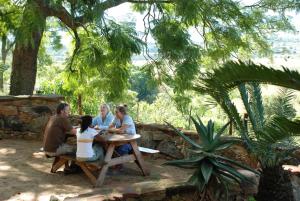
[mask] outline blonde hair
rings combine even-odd
[[[101,109],[102,108],[106,108],[109,113],[110,109],[110,108],[108,104],[105,103],[101,105],[100,108]]]

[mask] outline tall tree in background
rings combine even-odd
[[[104,38],[102,42],[108,44],[111,50],[116,52],[117,57],[110,60],[102,50],[90,48],[94,61],[98,61],[99,72],[102,66],[112,62],[115,68],[121,64],[124,77],[128,73],[128,55],[135,53],[140,53],[141,47],[134,33],[118,32],[120,26],[114,22],[105,18],[104,12],[121,4],[128,2],[134,5],[135,10],[145,14],[144,18],[146,33],[146,41],[149,32],[157,42],[159,56],[155,59],[153,72],[160,75],[161,80],[171,83],[177,91],[188,89],[199,71],[199,67],[205,62],[224,60],[228,58],[239,51],[250,52],[254,49],[267,50],[268,46],[264,39],[266,32],[274,30],[283,30],[291,28],[287,19],[283,12],[268,17],[266,14],[269,8],[270,1],[262,1],[266,6],[257,5],[245,6],[238,1],[230,0],[214,1],[210,0],[206,1],[198,0],[193,1],[171,0],[79,0],[29,0],[25,1],[18,1],[18,5],[23,9],[20,25],[17,32],[15,48],[13,54],[10,95],[32,94],[34,90],[37,68],[37,56],[48,17],[54,17],[60,20],[61,26],[73,33],[75,43],[74,52],[69,61],[69,66],[72,72],[74,61],[81,53],[81,39],[95,35]],[[201,40],[199,44],[191,41],[188,30],[192,28],[198,31]],[[128,39],[136,43],[131,48],[131,52],[119,51],[124,45],[128,49]],[[120,82],[115,83],[116,88],[122,89],[126,84],[122,83],[123,77]],[[272,5],[283,2],[279,1],[273,1]],[[83,32],[82,36],[78,35],[79,30]],[[117,80],[114,74],[112,80]],[[120,67],[114,71],[119,72]]]
[[[0,0],[0,28],[1,48],[1,52],[0,73],[0,91],[3,91],[4,78],[3,77],[4,71],[5,71],[10,67],[7,63],[7,58],[10,51],[12,51],[15,42],[14,37],[14,33],[18,25],[18,24],[17,20],[20,14],[20,11],[17,6],[16,6],[9,2],[6,2],[6,0]]]

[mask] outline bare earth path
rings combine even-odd
[[[51,194],[60,199],[68,197],[75,197],[81,194],[90,195],[118,196],[123,193],[138,192],[149,192],[153,189],[168,187],[184,181],[188,178],[188,172],[182,170],[174,167],[162,166],[163,160],[146,160],[146,164],[151,168],[151,175],[147,177],[142,177],[138,169],[134,163],[125,166],[125,172],[117,176],[108,176],[103,187],[97,189],[93,188],[84,174],[69,175],[65,175],[61,172],[54,174],[50,173],[52,159],[48,159],[44,157],[43,153],[39,152],[41,146],[41,142],[34,141],[12,140],[0,140],[0,200],[14,200],[27,201],[36,200],[49,201]]]

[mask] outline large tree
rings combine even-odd
[[[130,56],[135,53],[140,53],[142,45],[137,39],[135,30],[123,28],[118,24],[105,18],[104,13],[109,9],[127,2],[134,4],[134,11],[144,13],[145,30],[146,42],[149,32],[156,41],[158,48],[158,57],[153,58],[148,54],[147,47],[144,51],[149,59],[154,61],[152,67],[153,73],[158,74],[158,78],[173,85],[175,90],[180,91],[187,89],[191,86],[191,81],[197,76],[200,66],[214,61],[225,60],[233,55],[242,52],[250,52],[254,49],[267,50],[268,46],[265,40],[265,34],[270,31],[290,28],[288,20],[282,12],[272,16],[267,16],[266,11],[274,5],[279,2],[279,5],[285,5],[285,2],[278,1],[264,1],[260,4],[248,6],[234,0],[192,0],[188,1],[178,0],[27,0],[16,3],[23,9],[21,21],[16,37],[16,43],[13,55],[10,95],[32,94],[35,86],[37,67],[37,56],[45,28],[47,17],[53,17],[59,19],[61,26],[73,33],[75,43],[73,55],[70,57],[68,65],[71,71],[79,71],[76,67],[76,59],[80,58],[80,54],[86,54],[87,49],[82,49],[81,41],[85,38],[101,38],[100,44],[107,45],[114,54],[107,54],[100,48],[90,48],[93,63],[98,62],[97,68],[101,73],[101,67],[112,62],[111,68],[116,67],[113,74],[108,76],[114,81],[116,88],[121,88],[125,85],[115,77],[121,69],[121,80],[125,80]],[[188,31],[192,28],[197,31],[201,40],[197,43],[192,41]],[[112,58],[106,55],[117,56]],[[113,69],[108,72],[113,73]]]

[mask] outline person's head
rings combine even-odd
[[[116,107],[116,109],[115,114],[118,119],[123,119],[123,118],[127,113],[127,105],[120,105]]]
[[[109,105],[107,104],[102,104],[100,107],[100,113],[102,117],[105,117],[108,113],[110,110]]]
[[[62,115],[60,116],[68,117],[70,112],[70,108],[68,104],[66,103],[61,103],[57,106],[56,113],[58,115]]]
[[[81,125],[80,131],[81,133],[85,131],[85,130],[91,126],[92,122],[92,116],[86,115],[81,117],[81,121],[80,125]]]

